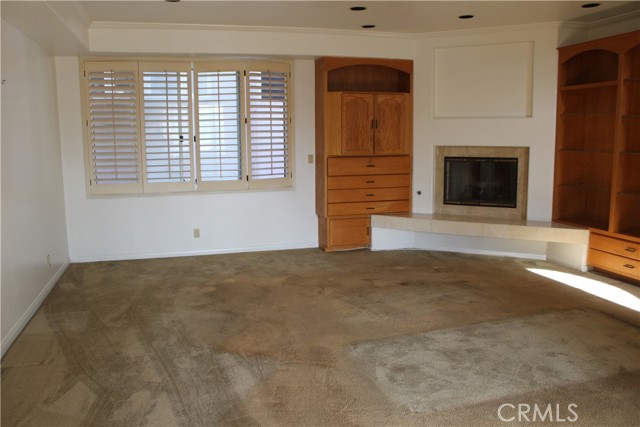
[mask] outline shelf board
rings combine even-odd
[[[640,227],[636,227],[632,228],[624,228],[616,233],[621,234],[625,236],[629,236],[637,238],[640,238]]]
[[[617,86],[617,80],[610,80],[612,81],[607,81],[591,83],[571,85],[565,85],[560,88],[561,91],[582,90],[586,90],[591,89],[609,87],[613,87]]]
[[[640,191],[623,191],[621,192],[617,192],[616,194],[621,196],[637,198],[640,198]]]
[[[558,184],[557,187],[565,189],[587,190],[592,192],[611,193],[611,190],[609,186],[604,185],[586,184],[580,183],[578,184]]]
[[[595,149],[573,148],[560,148],[559,147],[558,152],[580,153],[590,153],[609,154],[613,154],[613,150],[611,149],[608,150],[604,149]]]
[[[570,117],[575,116],[597,116],[606,117],[611,116],[609,117],[614,118],[615,114],[615,110],[611,112],[561,112],[560,115],[562,116],[566,116]],[[633,116],[626,116],[624,117],[631,118],[636,118]]]

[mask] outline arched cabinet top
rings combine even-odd
[[[609,50],[599,49],[595,49],[579,53],[571,57],[562,63],[561,68],[560,82],[561,86],[571,86],[611,81],[615,81],[618,77],[618,71],[619,55],[615,52]]]
[[[326,74],[326,91],[330,92],[345,91],[370,92],[390,92],[411,93],[413,63],[409,60],[401,60],[366,58],[338,58],[326,57],[318,60],[318,71]]]
[[[639,30],[568,46],[559,47],[559,84],[561,88],[575,86],[614,82],[620,77],[618,74],[622,66],[620,59],[625,56],[631,58],[636,57],[632,53],[637,51],[640,44],[640,30]]]

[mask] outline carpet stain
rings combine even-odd
[[[383,340],[359,343],[350,350],[350,355],[360,362],[366,375],[370,377],[390,400],[414,412],[431,412],[451,409],[535,391],[607,377],[621,372],[640,370],[640,329],[593,311],[571,310],[563,312],[543,314],[464,327],[401,336]]]

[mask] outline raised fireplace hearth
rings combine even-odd
[[[529,147],[460,146],[436,146],[435,212],[443,214],[510,219],[526,219],[528,166]]]

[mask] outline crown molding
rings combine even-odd
[[[132,23],[99,21],[95,21],[90,25],[90,30],[161,30],[184,31],[217,31],[240,32],[272,33],[318,35],[333,36],[368,37],[391,38],[412,40],[416,38],[414,34],[373,31],[364,29],[360,30],[345,30],[313,28],[291,27],[236,26],[222,25],[192,24],[156,23],[144,23],[136,22]]]
[[[587,23],[588,28],[600,27],[601,26],[613,24],[617,22],[625,21],[631,19],[636,18],[640,19],[640,9],[631,11],[618,15]],[[638,25],[640,28],[640,23]]]
[[[433,32],[414,34],[414,38],[417,40],[435,38],[480,35],[501,32],[528,31],[546,29],[559,29],[564,23],[557,21],[551,21],[553,22],[536,23],[515,25],[486,27],[479,28]]]

